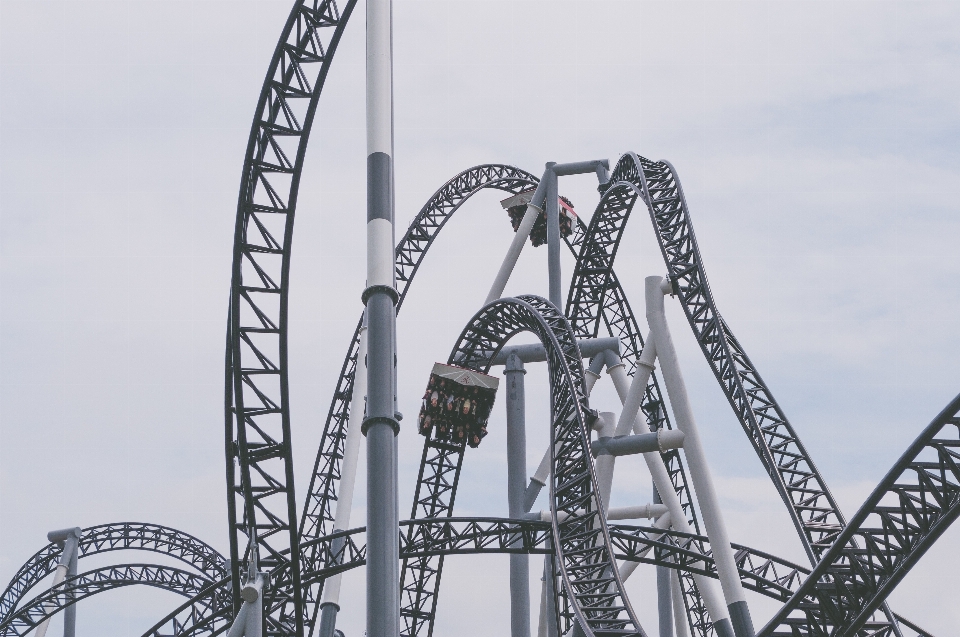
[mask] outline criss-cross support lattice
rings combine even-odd
[[[886,628],[871,620],[871,615],[923,554],[960,514],[960,399],[959,395],[931,423],[898,461],[851,520],[810,576],[784,607],[760,633],[768,637],[851,637],[860,633],[878,634]]]
[[[356,0],[346,0],[341,7],[333,0],[300,0],[295,4],[278,43],[258,100],[244,163],[236,218],[226,360],[226,442],[228,497],[234,607],[239,607],[239,578],[251,537],[255,537],[261,568],[269,573],[270,585],[264,591],[265,634],[303,637],[305,621],[294,491],[289,411],[287,349],[287,307],[291,240],[299,186],[305,153],[319,98],[335,51]]]
[[[204,576],[173,567],[149,564],[129,564],[120,566],[110,566],[92,570],[67,579],[58,586],[37,596],[12,612],[0,625],[0,635],[7,637],[23,635],[34,629],[47,618],[55,614],[69,605],[99,593],[131,585],[145,585],[173,592],[192,598],[215,583]],[[221,588],[221,596],[226,592]]]
[[[78,544],[79,557],[85,557],[116,550],[142,550],[160,553],[173,557],[191,566],[211,580],[219,580],[226,575],[226,565],[224,557],[213,548],[193,536],[169,527],[140,523],[117,523],[86,528],[81,533]],[[14,576],[0,599],[0,622],[4,621],[32,587],[54,572],[64,549],[56,543],[50,543],[25,562]]]
[[[609,182],[587,228],[580,228],[573,244],[579,248],[567,302],[567,315],[578,338],[597,337],[603,322],[609,334],[619,338],[623,346],[621,356],[630,377],[636,372],[636,363],[644,344],[639,327],[617,279],[613,266],[626,224],[637,200],[645,200],[647,195],[642,191],[642,183],[635,165],[620,163],[615,180]],[[696,637],[711,637],[715,631],[692,574],[686,571],[680,571],[680,586],[691,632]],[[699,526],[680,453],[675,449],[661,454],[675,491],[691,526],[699,532]],[[655,373],[651,375],[640,407],[651,430],[672,429]]]

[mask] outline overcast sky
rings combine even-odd
[[[849,518],[917,434],[960,389],[960,144],[960,2],[431,2],[395,1],[397,236],[434,191],[457,172],[483,162],[509,163],[539,174],[545,162],[617,157],[628,151],[673,162],[681,177],[718,307],[777,397]],[[53,529],[126,520],[177,526],[227,552],[223,439],[223,348],[236,198],[246,139],[264,75],[291,1],[21,2],[0,1],[0,583],[4,584]],[[359,311],[364,272],[363,6],[346,32],[325,89],[304,172],[292,265],[290,348],[291,393],[298,499],[302,502],[333,388]],[[481,305],[512,233],[495,194],[482,194],[460,211],[431,250],[399,317],[401,411],[412,417],[432,362],[445,360],[462,326]],[[667,310],[734,541],[803,562],[803,554],[786,514],[697,347],[674,299]],[[507,560],[503,556],[448,559],[436,635],[507,634]],[[943,637],[960,626],[960,532],[952,528],[890,596],[894,609]],[[79,636],[136,636],[181,601],[173,594],[132,588],[87,599],[79,609]],[[505,433],[501,396],[485,444],[467,454],[457,514],[506,515]],[[616,268],[642,321],[642,278],[665,271],[643,210],[628,227]],[[546,445],[546,373],[531,366],[528,466],[532,469]],[[407,419],[400,437],[402,514],[409,512],[422,442]],[[527,248],[506,293],[546,293],[545,250]],[[639,463],[620,461],[612,504],[648,503],[649,480]],[[349,637],[363,635],[363,573],[346,577],[341,626]],[[648,631],[655,628],[652,570],[642,567],[627,587]],[[588,220],[599,197],[591,178],[563,178],[560,188]],[[617,399],[607,378],[597,387],[592,406],[615,412]],[[155,561],[154,556],[109,554],[80,563],[84,570],[120,559]],[[750,595],[758,628],[777,606]],[[364,524],[363,499],[354,506],[354,525]]]

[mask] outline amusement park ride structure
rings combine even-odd
[[[262,88],[246,152],[237,212],[225,366],[225,440],[230,556],[175,528],[126,522],[50,533],[50,542],[21,567],[0,598],[0,635],[45,634],[50,616],[64,611],[66,637],[75,637],[77,603],[102,591],[147,584],[187,598],[144,635],[336,636],[342,573],[366,567],[368,637],[432,636],[446,555],[476,553],[509,553],[511,636],[530,637],[529,555],[544,556],[537,637],[648,635],[642,624],[657,625],[661,637],[907,636],[928,634],[885,604],[890,592],[960,513],[960,396],[947,405],[915,440],[850,520],[846,521],[804,445],[714,303],[678,176],[671,164],[627,153],[611,164],[607,159],[548,164],[540,177],[508,165],[479,165],[457,174],[430,197],[399,242],[395,241],[391,0],[367,0],[367,278],[361,315],[340,372],[302,510],[295,497],[289,401],[287,318],[292,230],[305,154],[323,85],[356,1],[298,0],[289,16]],[[425,438],[411,516],[401,521],[398,495],[396,317],[430,246],[451,216],[474,194],[489,189],[503,192],[517,231],[484,302],[464,328],[445,363],[436,366],[417,426]],[[731,542],[664,312],[665,303],[679,303],[715,377],[788,512],[810,561],[807,567]],[[483,439],[459,436],[458,431],[481,432],[497,382],[490,372],[501,365],[507,424],[508,518],[454,518],[454,506],[467,449]],[[667,275],[646,277],[644,305],[648,329],[643,331],[613,268],[624,231],[636,206],[650,217]],[[532,477],[526,468],[526,365],[546,364],[550,390],[550,443]],[[548,296],[502,297],[527,240],[542,230],[547,248]],[[617,457],[640,454],[655,484],[653,500],[626,507],[609,506]],[[595,173],[601,198],[587,225],[559,195],[559,177]],[[642,562],[657,568],[657,619],[638,617],[623,584]],[[77,559],[120,549],[156,552],[179,561],[180,566],[126,563],[79,572]],[[367,450],[367,526],[351,527],[352,506],[362,440]],[[620,414],[596,412],[588,398],[605,368],[623,405]],[[753,625],[745,589],[783,604],[765,626]],[[565,291],[560,262],[564,244],[576,260]],[[536,345],[511,343],[519,333],[530,333]],[[27,595],[51,574],[52,588]]]

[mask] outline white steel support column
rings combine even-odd
[[[348,425],[341,468],[341,476],[333,529],[334,532],[349,529],[355,486],[360,443],[362,438],[361,425],[365,416],[365,410],[367,379],[367,368],[366,319],[361,328]],[[328,578],[324,584],[320,608],[319,637],[334,637],[337,615],[340,609],[339,600],[342,577],[342,572]],[[339,539],[334,542],[333,551],[340,551],[345,540]]]
[[[624,405],[619,422],[633,423],[634,434],[649,432],[639,413],[642,393],[653,370],[657,354],[657,348],[652,336],[648,335],[645,346],[638,360],[638,368],[632,384],[622,365],[615,365],[608,368],[621,401]],[[671,524],[675,530],[687,533],[695,532],[688,522],[679,499],[675,491],[661,454],[656,451],[642,454],[654,484],[670,513]],[[727,608],[712,579],[701,575],[694,575],[695,581],[719,636],[724,637],[735,637]]]
[[[679,572],[675,569],[670,569],[670,579],[672,591],[673,611],[674,625],[676,632],[676,637],[690,637],[688,622],[683,597],[683,593],[680,585],[679,576]]]
[[[77,575],[78,557],[78,547],[81,529],[77,527],[68,529],[59,530],[48,533],[48,540],[62,545],[62,553],[54,577],[51,589],[57,588],[66,578]],[[72,604],[64,610],[64,637],[75,637],[76,625],[76,604]],[[46,618],[37,628],[36,633],[37,637],[44,637],[49,627],[50,618]]]
[[[685,435],[684,454],[688,463],[693,484],[711,546],[723,592],[735,633],[739,637],[754,637],[755,633],[733,553],[704,451],[664,312],[664,294],[670,291],[662,277],[652,276],[645,279],[646,314],[661,366],[663,378],[678,427]]]
[[[367,156],[367,286],[363,295],[368,326],[367,335],[367,416],[362,425],[362,432],[367,437],[367,526],[366,609],[366,637],[398,637],[400,629],[399,556],[399,515],[396,436],[400,431],[395,409],[396,338],[395,307],[398,297],[395,286],[392,51],[392,0],[366,0],[366,94]]]

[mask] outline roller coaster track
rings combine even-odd
[[[143,550],[161,553],[178,559],[190,565],[210,579],[221,579],[226,573],[225,559],[219,552],[197,538],[172,528],[144,523],[117,523],[91,527],[83,530],[79,539],[78,550],[80,556],[88,556],[116,550]],[[30,589],[55,570],[62,554],[63,548],[52,542],[32,556],[18,571],[0,598],[0,623],[2,623]]]
[[[646,203],[670,278],[696,338],[716,377],[788,510],[812,565],[817,564],[846,523],[818,470],[766,385],[716,308],[696,242],[691,220],[679,180],[673,167],[667,161],[653,162],[629,152],[619,160],[610,178],[611,185],[593,218],[578,259],[570,296],[571,318],[594,322],[602,303],[625,226],[637,197]],[[892,613],[884,602],[883,610],[888,620],[888,630],[899,633]]]
[[[530,332],[538,338],[546,350],[551,392],[551,471],[550,490],[554,549],[565,603],[557,606],[562,632],[570,631],[575,621],[583,626],[588,635],[645,634],[625,594],[613,554],[608,530],[597,494],[598,490],[590,448],[587,398],[584,391],[582,362],[576,338],[566,318],[559,309],[540,297],[522,296],[515,299],[503,299],[489,304],[478,312],[463,331],[449,358],[450,364],[482,372],[488,371],[493,358],[512,337],[521,332]],[[400,615],[409,621],[410,615],[404,615],[404,604]],[[409,591],[403,587],[400,594],[405,597]]]
[[[767,637],[785,637],[816,636],[845,637],[855,635],[863,628],[876,631],[870,616],[922,555],[960,514],[960,396],[957,396],[933,421],[908,449],[867,499],[802,586],[760,633]]]
[[[435,556],[508,553],[541,554],[553,553],[546,542],[552,535],[552,525],[546,522],[497,518],[443,518],[401,521],[400,552],[402,560]],[[717,575],[707,537],[646,527],[617,524],[608,526],[616,559],[668,566],[682,572],[703,574],[716,579]],[[770,598],[785,602],[799,586],[808,569],[751,548],[734,544],[744,586]],[[314,539],[302,548],[314,550],[318,558],[313,569],[303,570],[305,586],[320,582],[334,575],[365,565],[366,547],[357,539],[366,532],[363,526]],[[197,604],[187,602],[146,633],[144,637],[175,634],[184,637],[202,634],[215,635],[227,629],[231,615],[229,605],[216,609],[216,597],[224,593],[211,588],[199,594]]]
[[[287,346],[287,317],[291,240],[303,162],[321,91],[338,45],[356,0],[347,0],[341,11],[334,0],[300,0],[295,4],[282,33],[261,90],[245,156],[236,217],[226,358],[225,432],[230,542],[233,581],[240,582],[241,550],[249,550],[251,538],[256,543],[260,569],[269,572],[273,584],[264,598],[266,635],[304,635],[304,619],[290,430]],[[234,605],[239,605],[239,587],[233,587]]]
[[[212,584],[207,577],[173,567],[147,564],[130,564],[119,566],[110,566],[92,570],[67,579],[61,585],[36,597],[16,610],[0,624],[0,636],[11,637],[23,635],[32,630],[45,619],[71,604],[96,594],[122,587],[134,585],[145,585],[177,593],[192,598]]]
[[[895,628],[890,612],[886,623],[870,619],[892,589],[958,514],[957,437],[938,437],[958,426],[956,411],[945,410],[888,475],[848,526],[798,437],[713,303],[679,181],[671,165],[627,155],[620,160],[588,230],[580,223],[567,243],[578,259],[565,317],[537,296],[501,300],[482,309],[469,324],[449,360],[485,372],[494,353],[519,330],[536,333],[550,353],[552,436],[560,448],[554,452],[551,496],[555,509],[571,516],[548,525],[511,520],[458,520],[452,516],[464,448],[427,439],[413,509],[418,519],[403,524],[405,635],[431,635],[444,555],[483,552],[546,552],[544,541],[551,536],[562,580],[558,610],[565,630],[577,621],[602,634],[644,634],[623,593],[614,559],[642,561],[679,569],[691,626],[698,637],[711,635],[711,627],[689,573],[716,575],[703,537],[606,523],[600,511],[584,419],[587,406],[576,339],[598,335],[601,323],[624,344],[623,358],[631,375],[644,341],[612,267],[623,230],[637,198],[646,202],[673,285],[699,344],[793,519],[815,571],[800,585],[805,569],[734,544],[745,587],[788,603],[765,630],[771,637],[809,635],[889,635]],[[331,533],[359,339],[359,325],[347,355],[329,413],[303,513],[297,529],[288,394],[287,315],[292,232],[306,147],[327,73],[356,0],[298,0],[288,18],[262,87],[245,157],[236,220],[226,355],[225,436],[232,573],[224,574],[224,558],[197,539],[164,527],[111,525],[96,528],[102,539],[81,540],[81,555],[131,547],[171,554],[201,571],[202,576],[171,567],[137,564],[101,568],[72,578],[21,606],[23,595],[54,568],[60,553],[48,545],[23,566],[0,599],[0,629],[21,635],[65,603],[120,586],[145,583],[192,597],[147,634],[220,634],[227,629],[239,599],[239,576],[252,541],[272,584],[264,598],[267,635],[302,635],[314,625],[317,601],[325,578],[363,563],[365,549],[352,539],[357,530]],[[397,248],[397,278],[402,300],[439,228],[472,194],[489,187],[512,193],[537,185],[536,177],[508,166],[481,166],[459,174],[428,202]],[[641,408],[651,428],[670,427],[656,378],[652,376]],[[698,523],[678,452],[663,456],[694,529]]]

